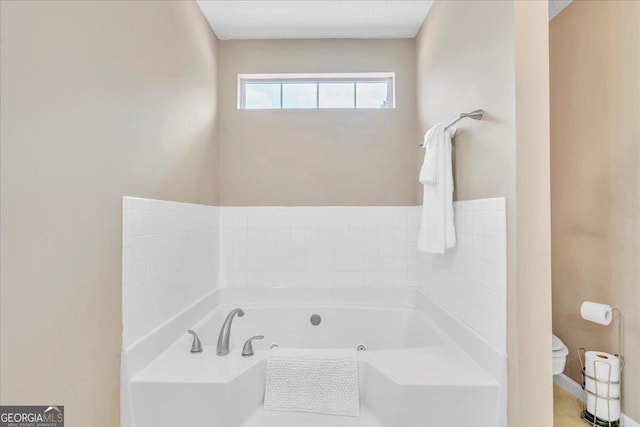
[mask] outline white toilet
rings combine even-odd
[[[564,372],[566,363],[566,359],[569,351],[565,344],[556,336],[552,334],[552,349],[553,371],[553,375],[558,375]]]

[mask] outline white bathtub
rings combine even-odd
[[[254,350],[268,350],[273,342],[285,347],[326,348],[330,347],[355,347],[360,344],[364,344],[368,350],[379,350],[424,347],[440,344],[442,340],[432,327],[422,320],[415,310],[404,308],[387,308],[352,306],[333,307],[329,306],[259,306],[246,304],[242,307],[247,315],[234,318],[230,343],[231,348],[240,347],[249,336],[265,335],[264,341],[254,341]],[[216,345],[220,328],[228,312],[235,307],[225,306],[218,310],[197,329],[205,345]],[[311,325],[310,318],[314,314],[321,315],[321,323],[316,326]]]
[[[130,381],[130,401],[134,426],[209,426],[213,427],[302,426],[425,427],[434,426],[494,426],[502,424],[500,379],[491,374],[492,368],[483,367],[442,331],[426,313],[427,308],[415,295],[407,301],[394,301],[360,304],[330,303],[310,306],[294,298],[286,304],[228,299],[193,326],[202,340],[204,351],[198,354],[190,354],[191,338],[186,334],[139,371]],[[292,347],[353,347],[364,345],[367,350],[358,352],[362,415],[357,418],[295,413],[269,412],[262,410],[265,376],[266,357],[271,344]],[[228,312],[237,306],[245,310],[245,316],[235,318],[231,329],[230,354],[222,357],[216,356],[216,343],[220,328]],[[265,335],[265,340],[254,342],[255,356],[241,357],[240,352],[245,339],[255,335]],[[319,314],[323,320],[315,327],[309,322],[311,314]]]

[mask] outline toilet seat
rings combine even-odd
[[[566,363],[566,359],[569,351],[566,345],[556,336],[552,334],[552,349],[553,371],[553,375],[561,374],[564,370]]]
[[[559,350],[554,350],[552,353],[553,357],[556,358],[561,357],[566,358],[566,357],[569,353],[569,351],[567,347],[565,346]]]
[[[566,347],[564,343],[556,336],[552,334],[552,349],[553,351],[557,351],[561,350]]]

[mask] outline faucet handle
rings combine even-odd
[[[245,342],[242,353],[242,356],[246,357],[248,356],[252,356],[255,354],[254,353],[252,345],[252,340],[260,340],[264,338],[263,334],[258,336],[254,336],[250,338]]]
[[[195,331],[191,330],[188,330],[188,333],[192,335],[194,339],[192,344],[191,353],[198,353],[203,351],[200,340],[198,336]]]

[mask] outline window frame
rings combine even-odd
[[[395,72],[374,72],[372,73],[328,73],[296,74],[292,73],[282,74],[238,74],[237,95],[237,109],[244,110],[346,110],[350,109],[359,110],[376,110],[395,109]],[[280,101],[279,108],[246,108],[246,84],[280,84]],[[320,107],[320,87],[321,83],[353,83],[353,107]],[[283,84],[307,84],[316,83],[316,106],[301,108],[283,108]],[[357,107],[357,87],[357,83],[387,83],[387,107]]]

